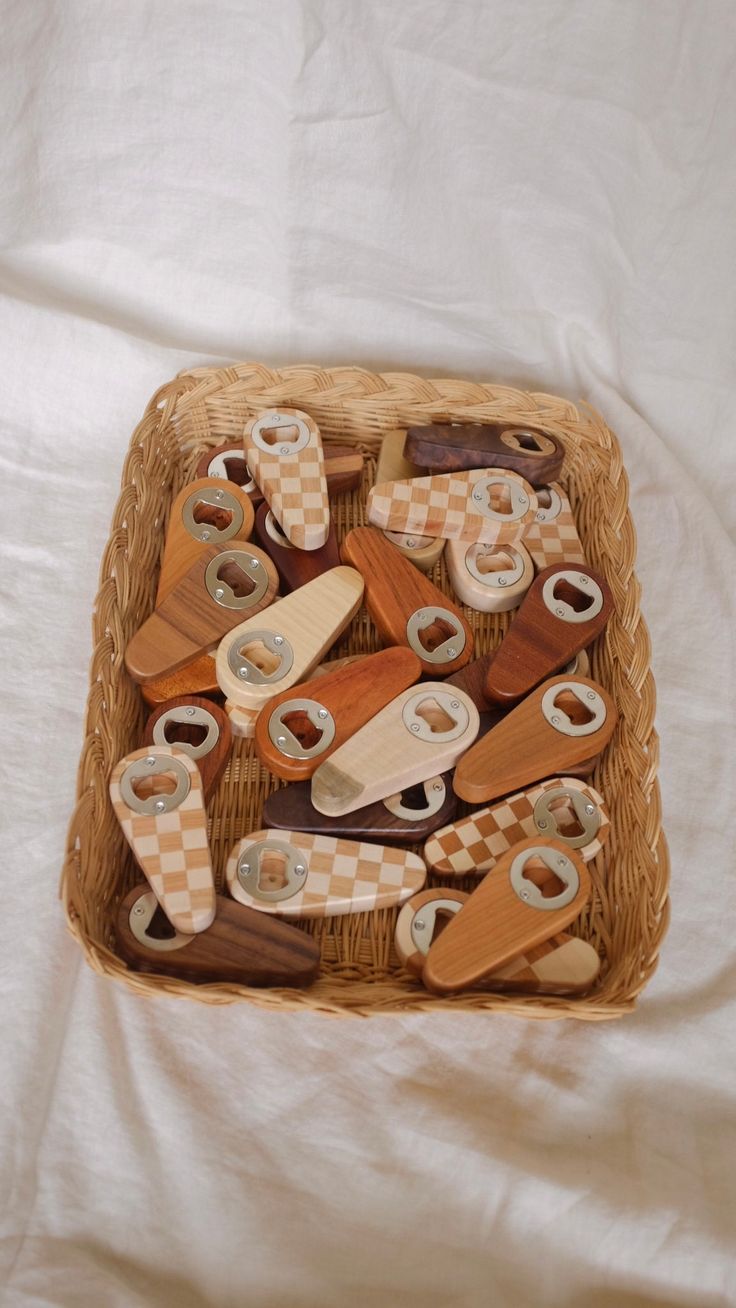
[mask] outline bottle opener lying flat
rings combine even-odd
[[[411,427],[407,430],[404,451],[407,458],[432,471],[449,472],[490,467],[511,470],[522,476],[533,486],[544,485],[559,476],[564,458],[564,448],[559,440],[537,429],[498,423],[488,424],[435,424],[422,427]]]
[[[217,682],[214,656],[206,654],[180,668],[175,672],[160,678],[156,678],[140,686],[141,695],[146,704],[152,707],[171,699],[192,694],[201,695],[220,694],[219,686]]]
[[[449,690],[440,682],[429,682],[419,687],[411,687],[396,698],[340,747],[312,776],[311,798],[315,808],[328,816],[338,816],[400,792],[454,766],[457,760],[475,740],[479,724],[478,712],[470,697],[453,687]]]
[[[421,662],[410,650],[397,647],[371,654],[332,673],[298,685],[271,699],[259,716],[255,730],[255,746],[259,759],[273,774],[286,780],[308,779],[320,764],[396,696],[416,682],[421,674]]]
[[[473,633],[463,614],[430,580],[407,562],[380,532],[362,526],[349,531],[342,545],[342,557],[362,574],[365,584],[365,603],[384,645],[407,645],[420,658],[422,671],[432,676],[442,676],[461,667],[469,661],[473,652]]]
[[[370,911],[402,903],[422,887],[426,878],[425,864],[418,855],[395,848],[299,832],[275,830],[262,830],[250,834],[236,845],[228,860],[226,871],[227,886],[233,897],[249,907],[280,916],[315,918]]]
[[[603,688],[588,679],[563,675],[551,678],[538,687],[511,711],[461,758],[456,769],[453,783],[456,794],[470,803],[483,803],[523,788],[543,778],[567,773],[585,763],[591,771],[614,731],[618,716],[613,701]]]
[[[185,752],[175,747],[154,745],[135,751],[119,761],[112,771],[109,788],[113,807],[124,834],[164,913],[176,930],[188,934],[204,931],[211,925],[215,914],[215,890],[207,834],[207,819],[200,775],[196,762]]]
[[[385,530],[499,544],[515,543],[532,523],[537,510],[536,494],[525,480],[509,470],[477,469],[472,471],[423,477],[412,480],[378,484],[369,491],[367,504],[368,518],[371,523]]]
[[[319,429],[311,417],[300,410],[288,408],[263,412],[245,424],[244,443],[248,465],[275,517],[289,541],[300,549],[313,550],[326,545],[330,527],[330,518],[324,459]]]
[[[252,911],[224,896],[216,896],[216,912],[212,925],[196,936],[175,931],[158,910],[154,893],[139,886],[126,896],[118,911],[116,932],[120,956],[136,971],[173,976],[196,983],[220,983],[250,986],[307,986],[316,978],[320,960],[319,946],[312,936],[294,926]]]
[[[590,895],[590,880],[586,865],[577,852],[558,842],[536,836],[517,844],[503,856],[431,945],[423,968],[422,979],[427,988],[436,993],[451,993],[476,984],[506,965],[564,930],[582,911]]]
[[[257,707],[250,709],[225,700],[225,709],[228,715],[233,736],[251,739],[255,737],[255,727],[261,708]],[[339,669],[361,659],[363,656],[356,654],[341,658],[329,660],[319,665],[313,670],[311,677],[313,681],[326,673],[335,672]],[[289,821],[285,825],[298,829],[312,829],[304,828],[300,822]],[[266,825],[281,825],[269,820]]]
[[[599,853],[610,832],[610,820],[602,797],[593,787],[574,777],[555,777],[527,790],[511,795],[493,806],[480,809],[454,823],[436,831],[425,844],[423,854],[427,866],[434,874],[446,877],[485,873],[516,843],[530,836],[551,837],[576,849],[586,863]]]
[[[449,578],[458,599],[480,612],[503,612],[518,607],[534,579],[534,567],[530,556],[522,543],[502,546],[455,540],[447,541],[445,559]]]
[[[232,545],[249,540],[254,524],[254,512],[248,496],[236,485],[225,486],[217,479],[204,477],[184,486],[173,502],[165,543],[156,600],[157,608],[189,572],[206,547]]]
[[[225,634],[243,620],[244,615],[259,613],[270,604],[279,589],[275,566],[264,552],[249,544],[234,548],[207,546],[188,573],[165,598],[129,641],[125,653],[125,665],[134,680],[143,683],[169,675],[213,649]]]
[[[421,977],[427,954],[433,939],[450,917],[455,915],[469,898],[469,894],[458,890],[439,887],[423,889],[403,905],[399,912],[395,928],[394,945],[401,964],[412,976]]]
[[[249,471],[242,441],[221,445],[203,454],[196,468],[196,477],[214,477],[232,481],[241,486],[249,498],[254,508],[263,502],[263,495]],[[328,495],[332,497],[359,488],[362,482],[363,466],[363,454],[350,445],[323,443],[323,454]]]
[[[240,624],[220,643],[216,658],[218,682],[223,693],[234,705],[252,710],[262,708],[266,702],[308,675],[352,619],[362,600],[363,581],[359,573],[350,567],[339,566],[321,575],[273,604],[265,619],[250,619]]]
[[[524,542],[538,570],[557,563],[586,564],[585,554],[577,532],[569,501],[562,488],[557,482],[537,489],[538,506],[534,520],[525,534]]]
[[[457,805],[451,782],[451,773],[435,776],[401,792],[338,817],[327,817],[315,809],[311,801],[311,788],[308,782],[293,783],[270,793],[263,806],[262,821],[267,827],[311,832],[361,840],[365,839],[386,844],[407,845],[421,844],[437,828],[447,824],[454,816]]]
[[[200,773],[205,803],[214,791],[226,766],[232,746],[232,734],[227,715],[223,709],[209,700],[193,696],[181,696],[163,703],[148,717],[143,734],[142,746],[157,745],[172,745],[188,754],[197,764]]]
[[[334,567],[339,566],[340,558],[334,524],[330,521],[329,533],[326,542],[321,548],[307,551],[293,546],[283,533],[267,504],[263,503],[257,510],[254,531],[255,538],[260,546],[273,560],[280,578],[282,592],[286,594]]]
[[[565,564],[556,564],[542,571],[531,585],[500,646],[496,651],[487,671],[485,690],[491,700],[504,704],[520,699],[542,680],[566,665],[578,651],[597,637],[605,627],[613,607],[612,595],[604,578],[583,564],[573,568]]]

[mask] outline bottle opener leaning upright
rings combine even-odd
[[[324,459],[319,429],[311,417],[300,410],[288,408],[263,412],[245,424],[244,443],[248,465],[275,517],[289,541],[300,549],[315,550],[325,545],[330,530],[330,518]]]
[[[194,696],[181,696],[160,704],[148,718],[143,732],[143,745],[172,745],[190,755],[196,762],[200,773],[205,803],[214,791],[227,764],[232,745],[232,734],[227,715],[220,706],[207,699]]]
[[[156,600],[157,608],[188,573],[206,548],[244,542],[250,538],[254,524],[254,515],[251,503],[244,491],[234,484],[225,486],[217,478],[204,477],[184,486],[173,502],[164,548]]]
[[[267,827],[333,835],[349,839],[376,841],[383,844],[411,845],[420,844],[436,829],[445,825],[453,819],[458,804],[452,787],[451,774],[438,775],[395,794],[340,816],[328,817],[317,810],[311,802],[310,782],[297,782],[271,792],[264,801],[262,820]]]
[[[560,441],[538,429],[497,423],[484,424],[435,424],[422,427],[411,427],[407,430],[404,451],[407,458],[432,471],[451,472],[489,467],[512,470],[522,476],[533,486],[544,485],[559,476],[564,458],[564,449]]]
[[[254,534],[258,543],[272,559],[279,574],[282,592],[286,594],[334,567],[339,566],[340,558],[334,524],[330,521],[329,533],[325,544],[318,549],[306,551],[293,546],[283,533],[270,508],[263,502],[256,512]]]
[[[367,505],[369,522],[382,529],[472,541],[504,544],[516,542],[531,524],[537,511],[537,497],[529,483],[510,470],[476,469],[471,471],[436,475],[376,485],[369,491]]]
[[[537,488],[538,505],[534,520],[525,534],[524,542],[538,570],[557,563],[586,564],[584,551],[578,535],[569,500],[559,483],[554,483]]]
[[[534,569],[530,555],[523,544],[493,545],[461,540],[453,540],[446,543],[445,560],[450,581],[456,594],[462,602],[481,612],[502,612],[511,610],[521,603],[534,578]]]

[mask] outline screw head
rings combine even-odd
[[[223,497],[224,492],[220,489],[215,492],[215,497],[220,501]]]
[[[318,718],[325,720],[328,716],[328,712],[325,708],[318,709]]]
[[[451,707],[455,709],[459,708],[459,701],[455,700],[451,700]]]
[[[562,607],[558,607],[555,611],[556,615],[561,617],[564,616],[564,610]]]
[[[250,865],[248,861],[240,863],[240,871],[245,874],[250,873]]]
[[[453,658],[456,656],[456,649],[450,645],[447,650],[448,657]]]
[[[420,931],[424,930],[426,925],[424,920],[419,918],[415,918],[414,923],[414,929]]]
[[[281,745],[285,745],[287,740],[288,739],[284,736],[282,735],[277,737],[277,744]]]
[[[281,646],[284,642],[284,638],[277,634],[274,638],[274,644],[277,646]]]
[[[148,756],[144,759],[146,766],[151,767],[155,765],[156,759],[154,756]]]
[[[155,804],[155,810],[158,812],[163,812],[166,807],[165,800],[158,800]]]
[[[441,791],[443,787],[443,782],[435,782],[432,787],[433,790],[437,792]]]
[[[256,570],[259,566],[259,561],[255,558],[251,558],[250,565],[251,569]]]
[[[215,591],[215,597],[218,599],[222,599],[225,593],[223,587],[217,587]]]
[[[481,491],[473,491],[473,499],[476,501],[482,501],[483,496]]]
[[[588,691],[586,697],[590,700],[594,700],[596,697],[595,692],[591,690],[592,691]]]
[[[288,454],[289,452],[289,446],[288,446],[281,447],[281,451],[280,449],[281,454]]]
[[[201,533],[201,541],[208,541],[210,538],[210,534],[209,530],[203,530]]]
[[[417,723],[412,723],[411,726],[411,730],[416,733],[420,731],[420,725]]]
[[[306,867],[301,864],[297,864],[294,869],[295,873],[299,876],[306,876]]]
[[[554,725],[558,725],[560,721],[560,719],[558,715],[552,715],[551,720],[552,724]]]
[[[528,900],[529,898],[529,892],[525,890],[521,890],[520,897],[524,900]]]
[[[133,911],[135,915],[142,915],[145,911],[145,906],[141,904],[137,904]]]
[[[547,819],[540,819],[537,821],[537,825],[540,830],[546,829],[548,825]]]
[[[497,584],[500,586],[505,586],[507,583],[507,579],[503,576],[499,576],[497,579]]]
[[[407,548],[415,548],[416,542],[413,537],[407,537],[406,544]]]
[[[538,522],[543,522],[545,519],[545,514],[543,508],[536,513],[535,520]]]
[[[563,857],[559,857],[557,861],[558,866],[561,867],[565,867],[567,862],[567,860]]]
[[[240,666],[238,670],[238,674],[242,679],[246,679],[249,674],[249,669],[245,666]]]
[[[195,708],[192,706],[186,708],[185,712],[186,716],[190,717],[194,716],[195,712]]]
[[[578,581],[580,585],[585,585],[589,584],[589,579],[586,575],[580,574],[578,577]]]
[[[587,815],[592,816],[595,812],[595,805],[591,803],[585,804],[585,810],[584,810]]]
[[[518,496],[518,500],[520,504],[524,504],[524,506],[527,502],[527,497],[523,494],[519,494]]]

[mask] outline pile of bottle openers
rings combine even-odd
[[[318,940],[289,921],[399,907],[394,940],[400,965],[437,994],[473,987],[570,993],[590,988],[600,970],[597,950],[567,929],[582,913],[592,892],[587,863],[599,852],[610,828],[604,800],[587,781],[617,722],[613,700],[590,676],[586,648],[602,633],[613,604],[607,582],[587,564],[560,478],[565,451],[559,440],[541,431],[498,424],[433,425],[386,433],[367,507],[368,526],[353,528],[338,545],[329,500],[361,484],[364,463],[359,449],[324,442],[308,413],[285,409],[259,413],[246,424],[242,443],[208,451],[173,503],[154,610],[127,644],[125,663],[151,709],[141,747],[118,762],[109,781],[113,808],[148,884],[125,897],[116,920],[119,951],[131,968],[204,982],[303,987],[317,978],[320,962]],[[259,830],[246,832],[229,854],[225,894],[216,894],[206,807],[228,761],[233,735],[252,738],[256,755],[273,776],[289,783],[267,794]],[[464,606],[484,612],[517,611],[498,647],[476,659]],[[384,648],[374,654],[326,657],[354,619],[353,642],[370,648],[372,623]],[[455,603],[428,576],[443,554]],[[239,808],[236,773],[229,788]]]

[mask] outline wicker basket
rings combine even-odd
[[[165,993],[217,1004],[243,999],[269,1009],[300,1009],[343,1015],[456,1010],[505,1012],[528,1017],[615,1018],[630,1010],[655,967],[668,916],[668,854],[660,823],[660,799],[657,781],[658,739],[653,729],[655,698],[648,633],[639,608],[640,588],[634,573],[635,535],[627,505],[628,484],[617,439],[597,414],[553,396],[458,380],[428,380],[408,374],[374,374],[355,368],[289,367],[277,370],[248,362],[221,369],[203,368],[181,374],[155,394],[132,438],[110,536],[103,558],[93,621],[94,642],[85,735],[78,776],[78,800],[70,825],[61,889],[69,925],[91,966],[141,994]],[[119,757],[139,745],[145,707],[122,662],[126,643],[152,609],[168,510],[205,448],[239,438],[247,418],[259,409],[291,404],[314,415],[325,441],[354,442],[366,456],[363,494],[340,497],[333,504],[339,538],[363,520],[364,493],[372,483],[382,433],[395,427],[433,421],[500,421],[537,425],[562,439],[566,448],[564,479],[590,563],[604,574],[614,595],[615,612],[592,654],[592,675],[614,695],[621,721],[592,781],[609,803],[612,827],[610,840],[590,866],[594,895],[574,929],[595,945],[602,958],[601,980],[588,995],[569,998],[495,994],[478,990],[445,999],[432,996],[402,970],[393,949],[394,909],[304,925],[319,936],[323,963],[320,978],[309,990],[258,990],[230,985],[203,985],[133,973],[116,957],[112,922],[120,900],[139,878],[107,797],[109,773]],[[252,743],[240,739],[210,807],[212,855],[220,886],[229,849],[245,833],[260,826],[263,801],[274,783],[254,755]],[[466,612],[475,631],[477,655],[497,645],[511,616]],[[337,655],[380,648],[364,609],[333,651]],[[433,577],[451,594],[442,562]]]

